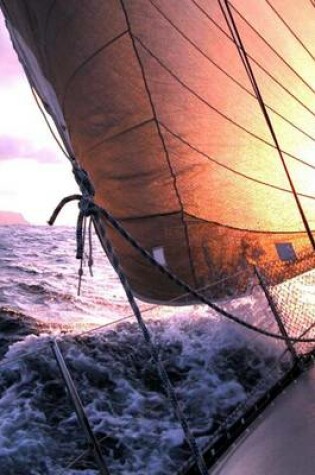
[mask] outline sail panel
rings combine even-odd
[[[127,31],[126,21],[118,2],[114,0],[107,0],[103,2],[96,0],[83,0],[79,1],[71,0],[66,2],[56,2],[51,12],[43,41],[45,42],[47,59],[61,103],[65,102],[67,91],[77,76],[88,74],[91,70],[90,63],[98,60],[100,55]],[[101,61],[108,61],[104,55]],[[111,57],[111,65],[116,64]],[[86,74],[85,67],[90,68]],[[74,34],[77,30],[81,34]],[[119,45],[117,51],[119,56]]]
[[[143,125],[126,132],[121,135],[107,139],[89,153],[94,159],[89,161],[85,158],[81,162],[84,167],[89,169],[90,176],[96,188],[96,202],[109,209],[119,219],[141,218],[145,219],[149,216],[157,216],[181,211],[181,207],[173,185],[173,178],[170,173],[169,166],[165,159],[165,152],[157,132],[156,124],[152,120]]]

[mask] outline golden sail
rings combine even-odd
[[[86,170],[95,189],[95,202],[110,212],[155,259],[194,288],[198,289],[234,275],[249,262],[259,264],[279,259],[279,276],[283,265],[312,250],[312,233],[315,217],[315,50],[314,34],[315,10],[312,1],[278,0],[247,1],[197,0],[66,0],[0,0],[13,43],[31,84],[55,122],[66,148],[79,166]],[[166,302],[181,295],[182,290],[150,265],[111,227],[106,227],[133,290],[144,299]],[[211,296],[216,297],[243,290],[246,284],[239,279],[219,290],[214,285]]]

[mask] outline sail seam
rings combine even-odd
[[[184,211],[185,216],[193,219],[193,222],[200,222],[213,225],[222,227],[224,228],[241,232],[246,232],[258,234],[286,235],[293,235],[306,234],[305,230],[301,229],[300,231],[278,230],[276,231],[252,228],[243,228],[235,226],[204,218],[196,215],[192,212]],[[162,218],[175,216],[181,212],[175,211],[173,212],[156,214],[139,216],[131,217],[116,217],[122,222],[131,222],[139,220],[144,220],[154,218]]]
[[[125,16],[128,29],[135,55],[138,61],[145,87],[152,110],[157,129],[158,135],[160,139],[162,146],[164,150],[165,156],[173,181],[174,190],[176,194],[181,211],[181,217],[185,233],[187,247],[191,270],[195,285],[197,285],[196,277],[191,253],[187,224],[184,219],[184,209],[180,194],[177,185],[176,176],[174,172],[166,145],[165,140],[160,127],[155,107],[150,89],[147,81],[145,72],[144,68],[135,40],[139,40],[132,32],[131,26],[124,0],[120,0],[121,5]]]
[[[125,30],[107,42],[96,50],[81,63],[73,72],[68,79],[66,84],[65,84],[63,97],[61,102],[62,106],[62,110],[64,111],[65,104],[68,91],[71,84],[75,78],[83,69],[88,63],[96,57],[108,47],[120,39],[129,32],[127,31],[129,30]]]
[[[278,154],[294,196],[295,201],[313,250],[315,250],[315,241],[313,236],[305,213],[296,191],[295,186],[284,158],[279,144],[278,139],[271,120],[265,106],[256,78],[254,74],[236,24],[230,8],[230,3],[229,0],[219,0],[219,3],[222,13],[226,20],[228,26],[235,41],[236,47],[251,82],[265,120],[275,145],[278,151]],[[233,5],[231,7],[233,10]]]
[[[216,221],[208,220],[199,216],[197,216],[190,212],[185,212],[185,216],[192,218],[197,222],[200,221],[204,223],[210,224],[241,232],[245,232],[258,234],[275,235],[299,235],[301,234],[305,236],[307,234],[304,228],[298,231],[278,230],[279,231],[266,230],[262,230],[254,228],[242,228],[222,223]],[[313,231],[315,232],[315,228]]]
[[[181,213],[181,211],[169,211],[171,212],[160,213],[148,214],[139,216],[135,216],[119,217],[117,214],[117,219],[118,219],[124,222],[136,220],[142,220],[146,219],[157,218],[161,217],[162,218],[166,217],[175,216]]]
[[[294,31],[290,26],[284,19],[276,9],[270,2],[269,0],[265,0],[265,1],[270,8],[276,15],[279,19],[286,27],[288,30],[296,40],[307,53],[312,60],[315,61],[315,57]]]
[[[114,140],[119,137],[130,132],[135,130],[143,126],[150,124],[150,123],[155,121],[155,120],[152,116],[152,118],[142,121],[116,134],[110,135],[112,136],[107,137],[96,144],[87,149],[82,152],[83,154],[86,153],[90,152],[94,150],[103,144],[109,141]]]
[[[150,55],[156,60],[158,64],[174,78],[182,87],[188,91],[200,101],[204,104],[210,109],[214,111],[219,115],[229,122],[257,140],[274,149],[274,150],[278,150],[276,146],[270,142],[257,135],[230,117],[225,114],[215,107],[190,87],[163,63],[139,38],[135,36],[135,38],[147,52]],[[281,149],[282,152],[288,156],[314,169],[315,167],[295,155]]]
[[[242,84],[234,77],[218,64],[209,56],[192,40],[182,31],[176,25],[152,0],[148,0],[152,5],[169,24],[192,46],[206,59],[212,64],[227,77],[233,82],[239,86],[243,91],[254,98],[256,98],[254,94]],[[271,106],[266,103],[266,107],[275,114],[293,127],[304,135],[310,139],[315,142],[315,137],[314,137],[294,123]],[[290,94],[291,93],[284,88],[285,92],[286,92],[295,100],[297,100],[295,96]],[[315,114],[308,110],[309,113]],[[234,43],[230,37],[228,38]]]
[[[293,66],[290,65],[277,51],[254,27],[240,12],[230,1],[229,4],[231,7],[235,12],[261,40],[265,43],[276,56],[293,72],[308,89],[314,94],[315,94],[315,89],[296,71]]]
[[[247,53],[248,58],[250,58],[257,67],[261,70],[273,81],[282,89],[286,92],[293,98],[306,110],[315,117],[315,112],[311,109],[293,93],[288,89],[268,71],[264,66],[251,55]],[[231,42],[235,44],[235,42],[231,36],[204,10],[195,0],[191,0],[194,5],[203,13],[205,17],[223,33]]]
[[[203,156],[208,159],[208,160],[229,171],[244,178],[262,185],[276,189],[280,191],[292,194],[292,190],[286,189],[281,187],[255,178],[238,171],[220,162],[214,158],[199,149],[187,141],[180,135],[174,132],[165,125],[164,123],[160,122],[160,125],[168,132],[184,144],[189,147],[197,153]],[[311,199],[315,199],[315,195],[309,195],[301,193],[298,193],[298,195],[307,198]],[[310,165],[312,169],[314,167]]]

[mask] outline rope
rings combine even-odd
[[[93,276],[93,266],[94,262],[93,255],[93,250],[92,231],[92,226],[93,222],[91,218],[89,219],[88,232],[88,243],[89,249],[88,260],[88,264],[90,276],[94,277]]]
[[[136,302],[128,281],[120,265],[120,263],[111,243],[108,239],[105,232],[105,228],[102,224],[98,215],[95,219],[102,235],[101,243],[113,267],[117,274],[126,294],[129,303],[137,320],[139,326],[141,330],[145,341],[149,348],[160,378],[167,395],[172,405],[174,411],[181,424],[185,437],[189,445],[196,463],[199,469],[200,474],[207,475],[208,471],[204,460],[202,454],[197,445],[196,440],[189,426],[187,419],[183,412],[180,404],[177,398],[175,390],[160,359],[158,351],[152,340],[151,335],[143,319],[138,305]]]
[[[189,426],[188,422],[177,397],[176,392],[161,361],[158,350],[154,344],[150,333],[144,321],[139,307],[135,299],[127,278],[122,269],[118,258],[111,243],[107,237],[104,224],[101,219],[103,217],[144,257],[172,280],[201,301],[228,318],[244,326],[264,335],[286,341],[315,341],[315,339],[298,339],[271,333],[256,327],[243,321],[220,308],[211,302],[201,294],[193,289],[155,260],[120,224],[113,216],[104,209],[94,203],[93,198],[94,194],[94,190],[85,171],[78,167],[74,169],[75,177],[82,191],[82,196],[80,197],[77,233],[77,257],[81,258],[81,265],[83,256],[86,227],[81,225],[85,221],[87,217],[92,217],[96,230],[100,238],[100,242],[113,267],[117,274],[122,285],[131,308],[141,330],[145,341],[149,349],[160,379],[174,411],[180,423],[187,442],[191,450],[193,458],[201,475],[207,475],[208,471],[202,453],[198,447],[195,437]],[[60,203],[53,214],[53,218],[48,221],[52,225],[62,207]],[[74,199],[78,199],[77,194],[63,201],[63,203],[68,202]],[[91,236],[89,239],[91,245]]]
[[[162,273],[184,290],[189,294],[193,296],[198,300],[226,318],[248,329],[277,340],[288,341],[282,335],[262,329],[243,320],[231,314],[209,300],[198,291],[194,289],[154,259],[149,252],[144,249],[124,228],[107,210],[97,205],[92,201],[90,200],[88,214],[96,217],[99,216],[103,216],[124,239],[148,261]],[[291,342],[306,343],[315,343],[315,338],[298,338],[289,335],[288,338]],[[53,224],[51,218],[48,223]]]
[[[102,236],[101,244],[119,278],[127,297],[129,303],[137,320],[139,326],[143,334],[145,341],[149,348],[164,388],[176,415],[181,424],[185,437],[193,455],[196,464],[201,475],[207,475],[208,471],[201,452],[198,447],[197,443],[186,418],[182,410],[175,391],[164,367],[160,359],[158,351],[154,344],[150,333],[143,319],[138,305],[136,302],[128,281],[120,266],[119,260],[115,253],[110,241],[107,238],[104,227],[100,220],[100,213],[96,213],[88,190],[94,191],[93,187],[89,184],[87,188],[84,187],[88,180],[88,174],[83,170],[78,168],[74,170],[75,177],[84,194],[80,199],[78,222],[76,233],[77,239],[77,252],[76,257],[81,259],[81,266],[79,272],[79,290],[81,285],[82,269],[82,260],[84,247],[85,227],[81,225],[85,217],[93,215],[93,221],[97,223]],[[49,224],[53,224],[62,207],[60,203],[49,220]],[[65,203],[73,200],[78,199],[76,195],[62,201]]]
[[[78,280],[78,286],[77,293],[79,297],[81,290],[81,288],[82,281],[84,270],[83,272],[84,254],[84,248],[86,233],[86,218],[81,211],[78,216],[78,219],[76,231],[77,245],[77,249],[76,258],[80,260],[80,264],[78,272],[79,279]]]
[[[38,95],[34,86],[30,83],[30,87],[32,94],[40,112],[43,117],[46,124],[54,140],[61,151],[66,158],[73,162],[73,158],[69,152],[65,149],[63,145],[60,141],[57,135],[54,131],[52,126],[44,110],[43,101],[42,99],[40,100]]]

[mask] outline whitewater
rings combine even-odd
[[[0,235],[0,473],[7,475],[93,475],[98,473],[94,460],[88,452],[84,434],[78,423],[49,343],[52,338],[57,338],[111,473],[115,475],[161,475],[176,474],[190,454],[179,423],[164,392],[144,339],[133,317],[117,278],[94,237],[94,263],[93,278],[85,267],[81,295],[77,295],[79,262],[75,258],[75,231],[72,227],[24,226],[0,226]],[[231,414],[241,409],[251,393],[258,398],[285,370],[287,359],[278,359],[285,349],[282,345],[227,321],[205,306],[169,307],[140,303],[143,315],[187,418],[200,446],[205,446]],[[255,286],[242,298],[220,302],[225,308],[253,323],[277,332],[274,320],[260,289]]]

